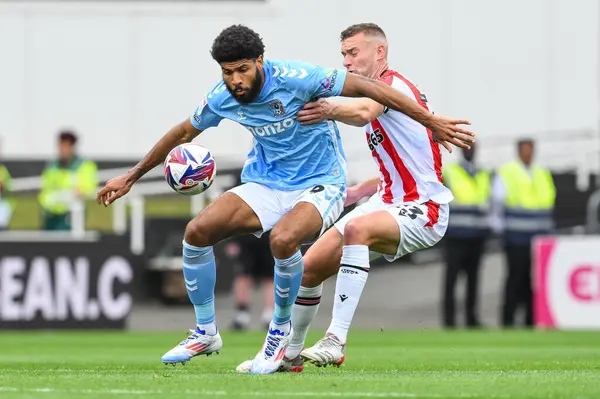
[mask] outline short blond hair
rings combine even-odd
[[[365,35],[378,36],[387,39],[385,33],[381,27],[376,24],[372,23],[362,23],[356,24],[350,26],[341,32],[340,36],[340,40],[343,41],[360,33],[364,33]]]

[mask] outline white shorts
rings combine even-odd
[[[228,190],[237,195],[252,208],[261,222],[262,230],[255,232],[255,236],[259,237],[264,233],[269,231],[278,223],[281,218],[300,202],[307,202],[313,204],[317,209],[322,217],[323,223],[319,236],[337,220],[343,211],[346,194],[345,186],[339,185],[318,185],[305,189],[290,191],[276,190],[260,184],[249,182]]]
[[[403,256],[422,249],[430,248],[442,239],[447,229],[449,213],[449,204],[440,205],[432,201],[424,203],[412,202],[397,204],[385,204],[377,193],[366,202],[360,205],[337,222],[334,227],[343,235],[346,224],[353,219],[375,211],[386,210],[394,217],[398,224],[400,232],[400,242],[395,255],[388,255],[371,252],[371,259],[383,255],[385,259],[391,262]]]

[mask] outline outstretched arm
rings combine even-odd
[[[214,111],[207,101],[208,95],[196,109],[190,118],[185,120],[172,128],[164,135],[138,164],[127,173],[123,175],[112,179],[108,181],[103,189],[98,192],[97,197],[97,201],[105,206],[109,205],[117,199],[128,193],[135,182],[148,172],[163,162],[170,151],[178,145],[190,142],[203,131],[211,127],[216,127],[224,117]]]
[[[155,145],[138,164],[134,167],[126,174],[109,180],[104,187],[98,192],[97,197],[98,203],[108,206],[117,199],[128,193],[135,182],[152,169],[162,163],[170,151],[178,145],[191,141],[202,132],[196,129],[192,124],[189,119],[187,119],[170,129]]]
[[[332,119],[348,125],[362,127],[379,117],[383,113],[384,108],[381,104],[369,99],[365,99],[344,103],[331,102],[324,99],[320,99],[306,104],[301,111],[297,112],[297,119],[302,124],[311,124],[323,121],[323,120]]]
[[[403,113],[430,129],[435,137],[448,151],[452,152],[452,148],[447,142],[451,143],[458,147],[465,148],[471,148],[467,143],[474,142],[474,133],[466,129],[456,126],[462,124],[471,124],[466,120],[457,120],[445,117],[436,116],[401,92],[383,83],[354,74],[349,73],[346,77],[341,93],[345,97],[366,97],[392,109]]]
[[[155,145],[139,163],[129,172],[132,178],[136,181],[148,172],[163,162],[170,151],[178,145],[190,142],[202,132],[196,129],[192,124],[188,118],[182,122],[169,130]]]

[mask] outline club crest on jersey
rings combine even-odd
[[[274,117],[280,117],[285,115],[285,110],[281,101],[279,100],[274,100],[269,103],[270,108],[273,113]]]

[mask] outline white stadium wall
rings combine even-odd
[[[391,46],[389,64],[421,86],[439,114],[470,118],[480,138],[482,161],[492,167],[512,156],[512,140],[519,133],[542,137],[572,134],[577,138],[559,143],[561,154],[565,143],[587,141],[575,132],[598,132],[599,4],[592,0],[432,0],[426,1],[374,0],[367,2],[359,0],[273,0],[264,2],[199,1],[161,2],[0,2],[0,134],[3,138],[2,151],[6,157],[47,157],[53,155],[56,129],[71,125],[83,134],[80,152],[100,159],[141,157],[168,128],[189,115],[206,92],[219,78],[219,69],[208,53],[212,40],[221,29],[232,23],[245,23],[263,35],[268,57],[301,59],[326,66],[341,66],[338,33],[351,23],[375,21],[386,30]],[[252,141],[249,133],[233,123],[223,122],[220,128],[205,132],[199,141],[211,149],[217,158],[242,160]],[[361,129],[341,127],[353,177],[375,173]],[[550,145],[543,144],[540,157],[546,162],[574,161],[567,155],[556,155]]]

